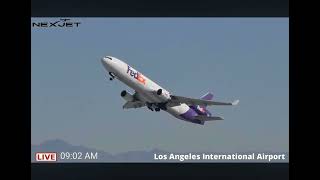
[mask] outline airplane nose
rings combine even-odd
[[[104,57],[102,58],[101,59],[102,64],[107,64],[107,59]]]
[[[111,60],[113,60],[111,57],[107,56],[102,58],[101,59],[102,64],[105,68],[106,69],[110,72],[113,68],[114,64],[115,63]]]
[[[109,66],[108,59],[107,60],[104,56],[102,59],[101,57],[101,62],[104,67],[108,70]]]

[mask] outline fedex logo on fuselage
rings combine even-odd
[[[131,67],[128,65],[127,74],[128,74],[132,77],[136,79],[141,83],[145,85],[146,81],[146,80],[143,76],[142,74],[135,70]]]

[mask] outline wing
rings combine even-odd
[[[170,103],[175,105],[176,104],[180,103],[184,103],[188,105],[200,105],[204,106],[217,105],[231,105],[233,106],[238,104],[239,102],[239,100],[237,100],[233,102],[221,102],[206,100],[190,98],[187,97],[177,96],[172,95],[171,98]]]
[[[126,102],[123,106],[123,109],[138,108],[144,107],[146,104],[144,102],[140,101],[130,101]]]
[[[198,115],[200,116],[195,116],[195,120],[196,119],[203,121],[207,121],[220,120],[224,120],[224,118],[223,117],[211,116],[210,117],[202,115]]]

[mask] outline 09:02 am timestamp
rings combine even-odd
[[[97,160],[98,158],[98,153],[96,152],[60,152],[59,157],[60,160],[84,160],[82,159],[89,160]]]

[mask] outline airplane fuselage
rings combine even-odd
[[[102,59],[102,63],[105,68],[109,73],[112,76],[116,78],[128,86],[136,91],[136,99],[150,105],[152,107],[162,107],[161,109],[168,112],[175,117],[179,119],[200,124],[204,123],[194,118],[196,116],[199,114],[194,109],[189,107],[186,103],[180,103],[179,105],[173,106],[166,106],[166,102],[170,99],[170,93],[165,89],[135,69],[131,66],[120,60],[114,57],[107,56]],[[161,95],[158,95],[156,92],[161,89]]]

